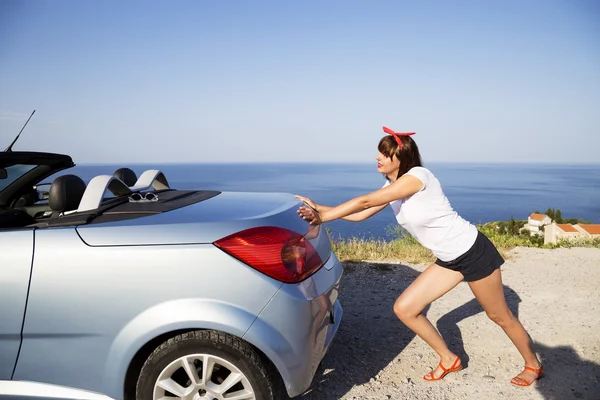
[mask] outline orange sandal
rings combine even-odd
[[[440,362],[439,366],[443,371],[442,375],[438,378],[435,378],[434,373],[435,370],[429,373],[423,377],[424,380],[429,381],[435,381],[440,380],[446,376],[449,373],[458,371],[462,369],[462,365],[458,356],[457,357],[457,358],[449,369],[447,369],[443,366],[441,362]]]
[[[533,372],[537,374],[537,378],[530,382],[522,378],[518,377],[518,376],[513,378],[510,383],[516,386],[524,387],[525,386],[529,386],[542,377],[543,370],[543,366],[539,365],[541,366],[537,369],[532,367],[526,366],[525,365],[524,370],[528,370]]]

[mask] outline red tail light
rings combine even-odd
[[[302,281],[320,268],[323,264],[319,255],[309,241],[299,234],[283,228],[266,226],[253,228],[238,232],[218,240],[214,244],[224,251],[255,269],[273,278],[286,283],[294,283]]]

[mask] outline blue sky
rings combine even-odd
[[[399,130],[415,132],[425,162],[600,162],[600,3],[594,0],[400,1],[59,1],[4,0],[0,2],[0,147],[5,147],[19,131],[32,110],[36,112],[15,148],[69,153],[78,164],[130,162],[373,162],[383,125]]]

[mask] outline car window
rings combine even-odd
[[[0,179],[0,191],[2,191],[20,177],[31,170],[38,165],[15,164],[4,168],[7,173],[7,177],[3,179]]]

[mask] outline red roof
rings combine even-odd
[[[600,234],[600,224],[579,224],[580,227],[584,230],[590,234]]]
[[[550,218],[547,215],[534,213],[528,217],[534,220],[541,221],[545,218],[547,217]]]
[[[578,232],[576,228],[571,224],[557,224],[557,226],[565,232],[574,232],[574,233]]]

